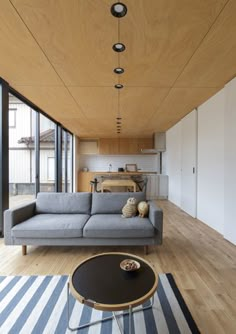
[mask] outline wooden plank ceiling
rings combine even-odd
[[[110,14],[111,5],[116,1],[106,0],[0,0],[0,76],[14,88],[33,102],[79,137],[116,137],[116,118],[119,110],[122,120],[122,137],[150,137],[156,131],[165,131],[223,87],[236,73],[236,0],[199,0],[195,1],[185,0],[123,0],[128,9],[127,15],[119,20]],[[126,45],[126,50],[119,54],[112,50],[112,45],[119,41]],[[112,70],[119,65],[125,69],[125,73],[117,75]],[[113,86],[120,81],[125,87],[118,92]],[[118,41],[118,30],[120,37]]]

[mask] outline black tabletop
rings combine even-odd
[[[86,300],[92,300],[101,304],[124,304],[141,298],[150,292],[156,283],[156,276],[151,266],[140,258],[129,254],[108,253],[93,257],[84,262],[77,267],[72,275],[72,283],[76,292]],[[132,258],[140,263],[140,267],[137,271],[127,272],[120,268],[120,262],[128,258]]]

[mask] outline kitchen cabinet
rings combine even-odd
[[[167,175],[159,174],[147,174],[148,181],[147,185],[147,189],[146,194],[147,200],[160,199],[167,199],[168,197],[168,177]]]
[[[94,179],[95,173],[96,172],[79,172],[78,177],[78,192],[90,192],[91,190],[91,188],[90,181]]]
[[[129,155],[136,154],[141,154],[141,149],[150,148],[148,149],[153,148],[153,139],[151,138],[100,138],[99,143],[99,154],[108,154],[106,155],[121,154],[119,155],[125,154]]]
[[[168,175],[158,174],[157,177],[157,198],[160,199],[167,199],[168,197]]]
[[[138,152],[140,153],[142,149],[153,149],[154,147],[153,142],[153,138],[138,138]]]
[[[80,140],[79,143],[79,154],[98,154],[98,140],[94,140],[90,139],[92,140]]]
[[[138,140],[135,138],[120,138],[119,141],[119,154],[137,154],[138,152]]]
[[[146,195],[147,200],[157,199],[157,175],[155,174],[146,174],[148,180],[147,184]]]
[[[99,154],[108,155],[114,155],[119,154],[119,139],[117,138],[100,138],[99,141]]]

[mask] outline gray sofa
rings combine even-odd
[[[141,218],[137,216],[132,218],[122,218],[122,209],[129,197],[134,197],[139,201],[145,200],[145,194],[140,192],[134,193],[124,193],[39,193],[36,200],[28,204],[23,205],[19,207],[4,211],[4,237],[6,245],[22,245],[22,252],[24,256],[27,250],[26,245],[79,245],[83,246],[96,245],[144,245],[147,253],[147,245],[162,244],[163,211],[156,206],[154,202],[149,202],[149,216],[146,218]]]

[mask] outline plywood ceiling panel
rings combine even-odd
[[[94,137],[92,138],[99,137],[113,137],[115,132],[116,126],[115,120],[113,120],[106,118],[101,118],[97,119],[93,118],[94,119],[80,119],[68,120],[74,123],[74,125],[77,124],[77,129],[75,133],[78,134],[76,133],[84,132],[83,137]]]
[[[148,120],[146,124],[147,128],[152,129],[163,129],[164,131],[175,124],[187,114],[199,105],[215,94],[219,90],[216,88],[173,88],[157,112]]]
[[[55,119],[71,119],[71,118],[79,120],[84,118],[85,116],[80,108],[77,104],[73,99],[68,91],[65,87],[61,87],[51,86],[46,87],[16,86],[17,91],[19,91],[23,96],[27,96],[32,102],[43,110],[47,110],[48,114]]]
[[[125,87],[120,94],[120,111],[121,115],[124,120],[131,120],[132,122],[136,121],[142,123],[144,119],[150,118],[155,112],[159,107],[170,90],[166,88],[148,87]]]
[[[84,1],[72,0],[68,1],[62,0],[14,0],[13,2],[19,11],[25,22],[45,52],[58,73],[66,85],[90,85],[111,85],[113,76],[112,69],[117,62],[117,56],[112,49],[112,45],[116,42],[117,36],[117,20],[110,13],[110,7],[111,1],[97,0],[88,0]]]
[[[10,83],[12,85],[28,85],[32,86],[41,85],[62,85],[61,81],[37,43],[22,21],[15,9],[12,6],[8,0],[1,0],[0,5],[0,50],[1,48],[0,57],[0,76]]]
[[[203,0],[193,1],[159,0],[149,1],[138,0],[134,1],[128,1],[129,14],[121,21],[121,39],[127,46],[127,52],[122,53],[120,62],[128,69],[124,76],[124,83],[128,85],[140,86],[151,85],[163,87],[168,87],[172,85],[185,66],[188,61],[197,48],[219,13],[220,13],[222,6],[227,1],[209,1]]]
[[[116,116],[118,109],[118,103],[117,105],[118,97],[118,91],[113,87],[68,87],[71,93],[83,111],[88,119],[95,118],[98,120],[99,125],[99,118],[105,118],[114,120]]]
[[[175,84],[176,87],[214,87],[218,86],[223,87],[224,84],[236,75],[236,1],[229,1],[228,5],[223,10],[214,25],[205,38],[203,42],[192,58],[190,63],[186,66],[183,72]]]
[[[184,0],[123,0],[129,9],[127,15],[121,19],[114,18],[109,11],[114,0],[1,0],[0,5],[0,75],[13,87],[70,130],[80,137],[116,137],[116,118],[118,110],[118,93],[113,84],[120,82],[125,86],[120,92],[120,113],[122,117],[122,137],[135,137],[152,136],[153,132],[166,130],[220,89],[236,74],[236,25],[235,20],[236,0],[200,0],[196,1]],[[114,53],[111,46],[118,41],[125,43],[127,49],[121,54]],[[121,75],[114,74],[113,69],[119,65],[124,67],[125,73]]]

